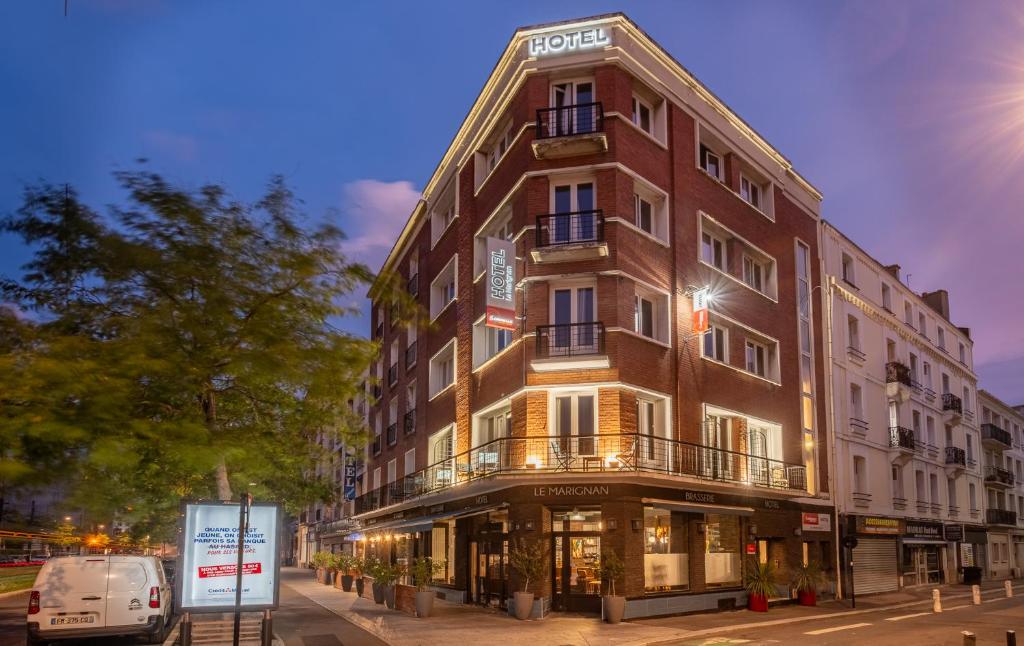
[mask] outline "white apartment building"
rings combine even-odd
[[[974,411],[977,379],[972,368],[972,342],[967,330],[950,323],[946,291],[917,294],[900,281],[899,266],[883,266],[828,223],[823,223],[821,243],[825,289],[832,411],[833,487],[841,533],[856,538],[856,546],[839,560],[854,563],[853,576],[843,571],[844,591],[849,595],[851,578],[856,594],[895,590],[907,586],[957,581],[965,576],[962,568],[983,567],[987,547],[984,486],[981,459],[983,445]],[[969,580],[979,572],[966,570]]]
[[[988,544],[987,575],[991,578],[1019,577],[1024,570],[1024,463],[1024,415],[1019,408],[1007,405],[985,390],[980,390],[978,396],[981,425],[982,459],[986,506],[986,522],[988,529]]]

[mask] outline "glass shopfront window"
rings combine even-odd
[[[655,507],[646,507],[644,511],[644,579],[646,592],[658,592],[684,589],[688,588],[688,538],[686,513]]]
[[[705,581],[710,586],[724,586],[739,585],[741,581],[741,538],[739,517],[720,514],[705,514]]]
[[[559,532],[580,531],[592,531],[597,532],[603,529],[600,510],[582,510],[574,509],[571,511],[557,511],[552,513],[553,531]]]
[[[431,533],[431,558],[434,564],[443,564],[433,575],[433,580],[439,583],[453,585],[455,577],[455,520],[449,520],[435,523]]]

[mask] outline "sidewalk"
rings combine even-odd
[[[503,613],[474,606],[435,601],[435,615],[423,620],[338,590],[315,582],[309,569],[281,568],[282,583],[326,609],[395,646],[447,643],[491,643],[513,629],[518,640],[528,641],[533,646],[579,644],[607,644],[615,646],[636,646],[668,642],[760,626],[768,626],[818,620],[839,615],[857,615],[871,613],[880,609],[930,605],[933,586],[941,589],[943,601],[970,598],[970,586],[958,585],[929,586],[857,599],[857,609],[850,609],[848,601],[826,601],[813,608],[796,605],[774,606],[768,614],[754,613],[744,610],[629,621],[616,625],[604,623],[594,616],[557,613],[539,621],[518,621]],[[1003,595],[1002,582],[989,582],[982,586],[983,596]]]

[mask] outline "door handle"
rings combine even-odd
[[[100,600],[103,598],[99,596],[86,596],[88,597],[83,597],[80,599],[85,600]]]

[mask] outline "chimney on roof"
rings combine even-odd
[[[958,329],[969,339],[971,338],[970,329],[969,327],[964,327],[958,326]]]
[[[884,270],[891,274],[893,276],[900,282],[900,265],[896,264],[891,264],[893,265],[884,266]]]
[[[921,298],[935,311],[948,321],[950,320],[950,316],[948,292],[943,289],[927,292],[921,294]]]

